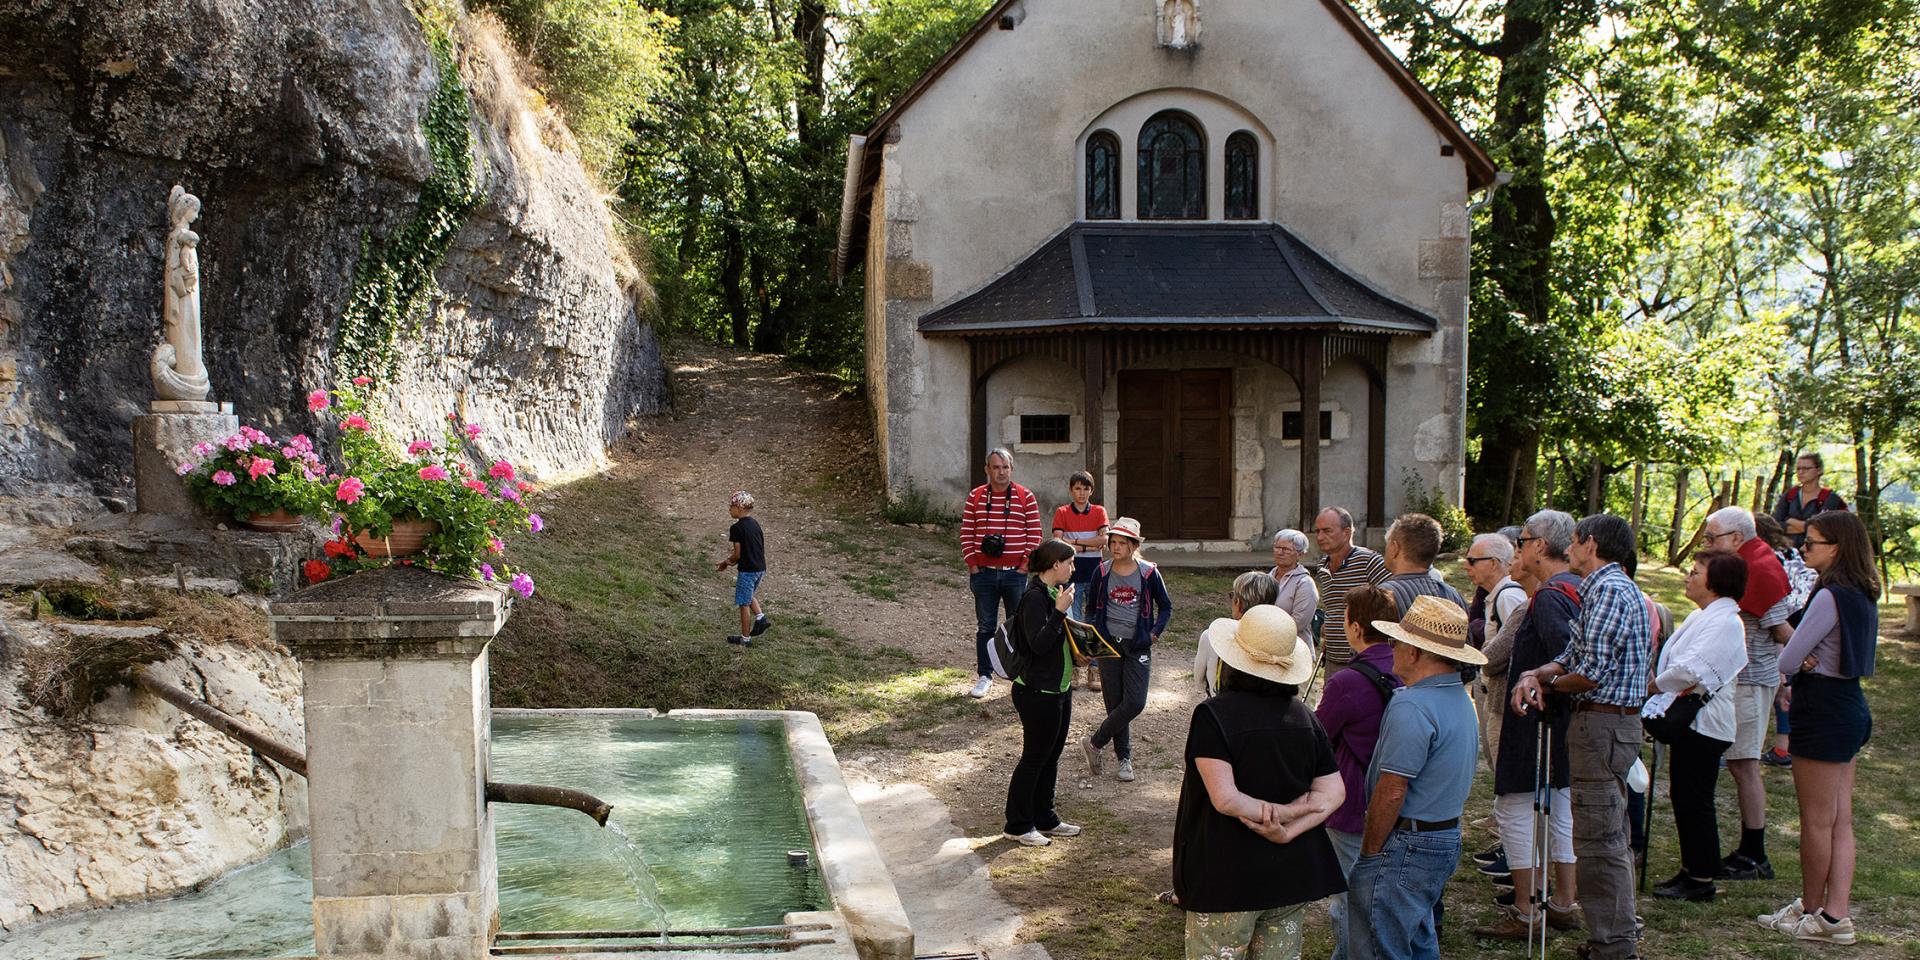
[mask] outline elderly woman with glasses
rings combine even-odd
[[[1312,620],[1319,603],[1318,586],[1301,561],[1307,552],[1308,540],[1303,532],[1290,528],[1280,530],[1274,535],[1272,548],[1274,565],[1268,573],[1278,583],[1278,592],[1274,604],[1289,613],[1295,622],[1298,635],[1317,645],[1319,639],[1311,633]]]

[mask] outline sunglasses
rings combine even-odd
[[[1544,539],[1543,537],[1521,535],[1516,541],[1516,545],[1523,546],[1527,543]]]
[[[1809,547],[1814,546],[1831,546],[1835,545],[1835,541],[1813,539],[1811,536],[1804,539],[1804,545]]]
[[[1477,558],[1473,557],[1468,557],[1465,562],[1471,567],[1480,562],[1487,562],[1496,560],[1496,558],[1490,557],[1481,557]]]

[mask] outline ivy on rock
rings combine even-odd
[[[335,376],[342,381],[358,376],[388,379],[398,366],[398,338],[418,317],[436,286],[434,272],[467,217],[482,201],[481,174],[470,131],[472,105],[455,63],[450,32],[429,21],[426,29],[438,72],[438,86],[428,102],[422,130],[429,149],[431,168],[413,216],[388,240],[379,244],[363,233],[360,259],[349,298],[336,332],[332,354]]]

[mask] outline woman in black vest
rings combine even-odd
[[[1074,547],[1058,538],[1043,543],[1029,554],[1027,568],[1031,576],[1008,627],[1009,639],[1027,662],[1013,682],[1011,698],[1022,725],[1022,752],[1011,777],[1006,804],[1006,835],[1026,846],[1047,846],[1053,838],[1079,835],[1081,827],[1062,821],[1053,808],[1058,761],[1066,740],[1070,718],[1071,650],[1063,623],[1073,601]]]
[[[1253,607],[1240,620],[1218,619],[1206,631],[1222,663],[1219,694],[1196,706],[1190,726],[1173,849],[1174,888],[1178,904],[1186,912],[1186,957],[1234,956],[1255,960],[1296,960],[1300,953],[1307,904],[1347,889],[1322,823],[1344,800],[1345,792],[1331,746],[1313,714],[1298,697],[1299,685],[1311,677],[1315,660],[1310,645],[1298,638],[1292,617],[1275,606]]]

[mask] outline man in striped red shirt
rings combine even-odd
[[[988,482],[973,489],[966,498],[960,526],[960,539],[976,610],[976,681],[968,696],[983,699],[991,689],[992,674],[987,647],[996,629],[1001,608],[1010,620],[1026,584],[1025,566],[1029,552],[1042,543],[1040,512],[1036,498],[1028,489],[1012,481],[1013,459],[1010,451],[997,447],[986,456],[985,471]]]

